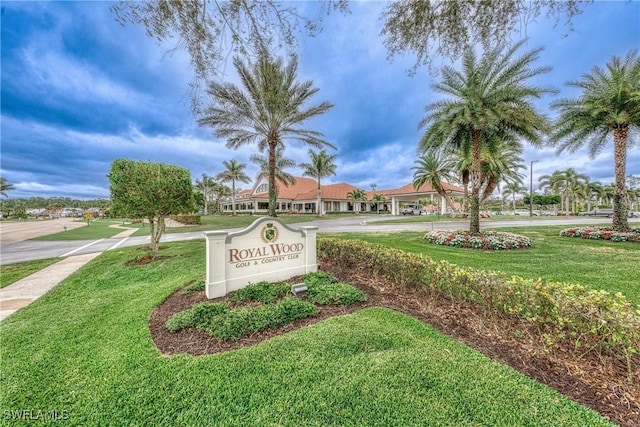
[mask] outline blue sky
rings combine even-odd
[[[120,157],[169,163],[189,169],[194,180],[204,173],[214,175],[221,171],[223,160],[235,159],[248,165],[248,174],[253,177],[258,170],[248,159],[256,148],[249,146],[236,150],[226,149],[225,141],[214,138],[212,128],[199,128],[190,110],[188,84],[192,75],[186,52],[173,50],[175,43],[160,44],[147,37],[142,27],[118,25],[106,2],[2,2],[1,55],[1,148],[0,174],[16,187],[8,197],[68,197],[84,199],[109,197],[108,171],[113,160]],[[337,176],[325,179],[324,183],[347,182],[369,191],[374,183],[378,189],[397,188],[410,182],[421,132],[416,126],[425,114],[424,107],[440,97],[429,88],[439,77],[421,68],[413,77],[406,72],[415,63],[412,56],[395,57],[389,62],[380,33],[383,24],[378,18],[386,2],[351,2],[351,15],[332,14],[325,22],[324,31],[316,37],[299,39],[300,80],[312,79],[320,90],[313,101],[329,101],[336,105],[330,112],[309,122],[308,127],[324,133],[327,140],[337,147]],[[632,49],[640,47],[640,1],[596,1],[574,20],[574,32],[543,17],[512,39],[528,38],[526,49],[545,47],[537,64],[554,68],[537,81],[561,89],[559,97],[576,96],[578,92],[564,83],[574,81],[597,65],[602,66],[614,55],[623,56]],[[525,143],[526,185],[529,180],[529,162],[534,160],[534,190],[539,176],[572,167],[606,184],[613,181],[613,161],[611,144],[592,160],[585,150],[557,155],[552,147],[534,148]],[[627,174],[640,175],[640,147],[637,143],[628,152]],[[308,147],[295,142],[287,145],[286,156],[300,162],[308,161]],[[231,62],[225,67],[226,80],[237,81]],[[537,104],[553,118],[547,107],[554,97],[546,97]],[[289,171],[298,176],[300,169]],[[449,62],[437,59],[436,64]]]

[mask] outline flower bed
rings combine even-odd
[[[424,237],[428,242],[441,245],[463,248],[468,248],[488,250],[506,250],[528,248],[532,245],[529,238],[516,234],[504,232],[488,231],[482,232],[478,235],[471,235],[468,231],[456,230],[441,230],[428,232]]]
[[[631,227],[628,232],[620,232],[614,231],[612,227],[570,227],[572,228],[567,228],[560,231],[560,236],[571,237],[576,237],[585,239],[602,240],[608,240],[616,242],[622,242],[626,241],[631,242],[640,242],[640,227]]]

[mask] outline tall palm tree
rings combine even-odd
[[[358,202],[367,200],[366,193],[364,190],[359,189],[355,189],[347,193],[347,198],[351,200],[353,200],[354,206],[354,212],[358,214],[360,213],[360,203],[358,203]]]
[[[502,197],[505,198],[511,196],[512,198],[512,207],[515,212],[516,208],[516,196],[526,193],[526,188],[520,183],[516,181],[511,181],[506,184],[504,189],[502,192]]]
[[[324,149],[317,153],[312,150],[309,150],[310,163],[301,163],[299,166],[304,169],[303,175],[312,177],[317,180],[317,215],[322,217],[323,211],[321,203],[321,179],[332,175],[336,175],[336,166],[335,161],[336,155],[329,155]]]
[[[249,183],[250,179],[244,171],[247,165],[246,164],[237,162],[234,158],[230,161],[224,161],[225,170],[223,172],[219,173],[217,177],[223,182],[231,182],[232,186],[231,188],[232,206],[232,215],[235,216],[236,215],[235,204],[236,182],[240,182]]]
[[[286,186],[293,185],[296,183],[295,177],[289,173],[285,171],[285,168],[291,168],[297,165],[294,160],[284,157],[284,146],[279,146],[276,150],[276,157],[275,180]],[[256,181],[266,177],[268,180],[269,174],[269,161],[268,156],[257,154],[252,154],[249,159],[260,168],[256,177]],[[276,197],[277,195],[277,186],[276,188]]]
[[[507,49],[498,47],[488,51],[479,59],[471,47],[466,49],[462,58],[462,72],[446,65],[442,71],[442,81],[433,86],[434,90],[449,95],[450,99],[443,99],[426,107],[427,115],[420,123],[420,127],[429,126],[420,143],[423,149],[439,146],[454,146],[463,151],[471,153],[472,165],[471,171],[470,232],[475,235],[481,231],[479,217],[481,178],[481,154],[483,146],[491,146],[501,139],[495,136],[509,135],[515,139],[521,138],[535,144],[540,143],[540,133],[548,128],[546,118],[536,111],[532,101],[555,90],[548,88],[535,86],[526,82],[531,78],[549,71],[549,67],[533,67],[533,63],[537,60],[541,49],[532,50],[516,58],[516,52],[523,45],[523,41]]]
[[[423,184],[427,183],[446,201],[449,206],[454,206],[442,184],[444,180],[448,182],[456,180],[455,174],[456,160],[452,155],[442,155],[439,150],[427,150],[420,158],[414,162],[417,165],[411,168],[414,172],[413,177],[413,185],[416,190],[420,188]]]
[[[558,153],[565,151],[573,152],[587,144],[591,156],[595,157],[605,146],[610,135],[613,134],[615,189],[613,196],[613,228],[618,231],[628,231],[628,206],[625,191],[625,173],[629,134],[640,130],[640,61],[637,50],[632,50],[622,59],[615,56],[607,63],[605,69],[597,66],[592,69],[591,73],[583,75],[581,80],[567,83],[581,90],[581,96],[573,99],[563,99],[553,103],[552,107],[560,112],[551,141],[556,145]]]
[[[293,55],[288,64],[284,64],[282,58],[274,59],[267,51],[263,50],[254,64],[246,64],[238,58],[234,58],[234,65],[240,77],[243,89],[231,83],[212,83],[208,91],[214,103],[205,110],[199,124],[216,128],[215,136],[227,139],[227,147],[235,149],[246,144],[257,143],[260,152],[268,151],[269,159],[269,216],[276,216],[276,150],[278,146],[284,146],[286,139],[293,139],[317,148],[333,145],[322,139],[323,133],[303,128],[304,122],[329,110],[333,105],[326,101],[310,107],[304,106],[319,89],[312,87],[313,81],[297,82],[298,59]]]
[[[14,188],[13,184],[8,183],[6,178],[4,177],[0,177],[0,195],[8,198],[8,196],[6,193],[6,191],[14,190]]]

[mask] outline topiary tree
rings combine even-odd
[[[125,159],[116,159],[112,164],[109,174],[112,209],[116,216],[126,216],[136,218],[147,218],[150,224],[150,248],[153,258],[157,257],[159,241],[164,231],[166,216],[192,212],[195,208],[190,173],[186,168],[160,163],[136,161]]]

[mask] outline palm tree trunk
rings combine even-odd
[[[318,177],[317,196],[317,216],[322,216],[321,196],[321,191],[320,178]]]
[[[235,192],[236,194],[235,187],[235,180],[232,180],[232,216],[236,216],[235,199]]]
[[[470,201],[470,234],[480,234],[479,202],[479,195],[481,184],[481,136],[479,131],[473,128],[472,133],[472,189]]]
[[[463,194],[463,199],[462,208],[464,212],[468,211],[469,201],[468,187],[469,183],[469,173],[466,169],[462,174]]]
[[[617,231],[624,232],[628,231],[628,208],[625,187],[626,161],[626,144],[628,133],[628,127],[614,128],[614,150],[615,188],[613,198],[613,229]]]
[[[276,210],[277,197],[276,180],[276,158],[277,138],[271,135],[268,142],[269,146],[269,157],[268,161],[269,179],[269,199],[268,216],[277,217]]]

